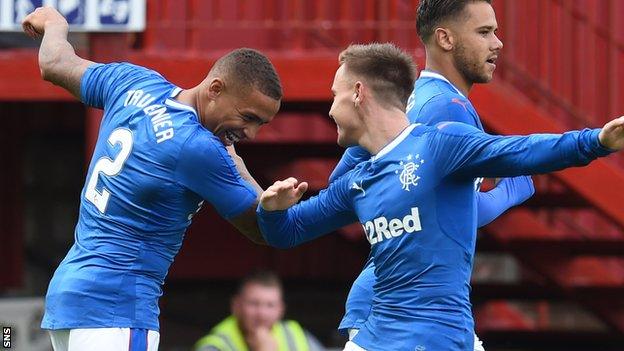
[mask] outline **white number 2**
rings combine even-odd
[[[121,150],[117,156],[112,160],[108,157],[101,157],[96,163],[88,182],[85,194],[86,199],[94,204],[101,213],[105,213],[110,196],[110,192],[105,188],[103,188],[101,194],[96,188],[100,172],[108,176],[114,176],[120,173],[132,149],[133,143],[132,133],[129,129],[120,128],[114,130],[108,138],[108,142],[113,146],[117,144],[121,144]]]

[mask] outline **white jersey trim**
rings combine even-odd
[[[193,107],[183,104],[172,99],[178,95],[182,90],[181,88],[177,87],[175,87],[170,95],[170,98],[169,98],[165,100],[165,104],[176,108],[186,110],[191,112],[198,116],[197,112]]]
[[[452,86],[456,91],[459,94],[463,97],[466,98],[466,96],[454,85],[446,78],[440,74],[435,72],[424,70],[420,72],[420,74],[419,78],[432,78],[442,80],[446,82]]]
[[[397,137],[384,147],[375,155],[371,156],[371,161],[374,161],[378,159],[391,151],[407,137],[412,130],[421,123],[415,123],[417,124],[412,124],[405,128]]]

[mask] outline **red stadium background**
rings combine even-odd
[[[422,67],[425,53],[415,33],[416,0],[211,0],[150,0],[147,4],[147,27],[143,33],[82,34],[71,37],[80,54],[96,62],[129,61],[155,69],[183,88],[201,81],[214,60],[228,50],[243,46],[256,48],[268,54],[281,76],[286,96],[280,114],[253,140],[237,147],[251,171],[265,187],[277,179],[292,175],[311,182],[313,193],[326,185],[328,175],[341,153],[336,141],[335,125],[327,116],[331,98],[330,88],[340,50],[350,43],[393,42],[412,53]],[[472,293],[477,330],[489,350],[624,350],[624,155],[615,155],[587,167],[536,177],[537,194],[526,204],[506,214],[479,232]],[[98,128],[100,112],[84,108],[68,94],[39,78],[36,44],[19,34],[0,33],[0,264],[0,296],[43,295],[50,276],[72,242],[80,191]],[[502,134],[521,134],[600,126],[624,110],[624,0],[495,0],[500,36],[505,43],[493,83],[476,87],[470,95],[489,131]],[[343,342],[334,330],[341,316],[347,291],[366,259],[368,245],[356,225],[293,250],[283,251],[252,245],[207,207],[195,220],[168,277],[162,305],[162,350],[184,350],[227,313],[229,296],[237,279],[257,266],[276,270],[285,280],[288,316],[297,319],[327,344],[337,346]]]

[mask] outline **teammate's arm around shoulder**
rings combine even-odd
[[[40,47],[39,54],[39,65],[42,78],[66,89],[76,97],[80,99],[80,89],[81,79],[88,66],[94,63],[76,55],[74,49],[67,40],[68,28],[68,24],[64,17],[55,9],[51,7],[40,7],[26,17],[22,24],[23,29],[26,34],[34,38],[43,37]]]

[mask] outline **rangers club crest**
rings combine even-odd
[[[400,165],[403,167],[401,172],[399,174],[399,170],[395,170],[395,174],[398,174],[403,190],[410,191],[410,186],[417,186],[420,179],[420,177],[415,174],[418,170],[421,165],[425,163],[424,159],[421,159],[419,153],[415,156],[410,154],[406,157],[406,161],[400,161]]]

